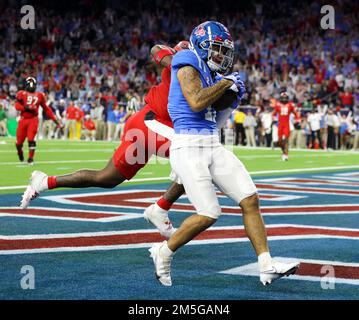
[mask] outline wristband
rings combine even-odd
[[[154,55],[154,59],[157,64],[160,64],[163,58],[169,55],[173,56],[173,52],[169,49],[165,48],[166,49],[162,49],[159,51]]]

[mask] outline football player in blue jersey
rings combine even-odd
[[[187,218],[178,229],[168,240],[153,246],[150,250],[155,267],[156,276],[162,284],[168,286],[172,285],[170,270],[171,262],[175,251],[215,223],[221,214],[221,209],[219,205],[214,184],[224,193],[239,204],[242,210],[244,224],[246,232],[258,257],[260,276],[260,281],[266,285],[283,276],[293,274],[299,268],[299,263],[281,263],[272,259],[268,249],[266,231],[259,207],[259,202],[257,190],[249,174],[242,163],[234,154],[223,147],[219,141],[217,123],[217,112],[214,104],[229,90],[237,92],[239,100],[244,94],[244,86],[237,72],[218,77],[218,73],[225,74],[233,64],[234,48],[232,38],[227,28],[219,22],[207,21],[196,27],[190,37],[190,50],[184,50],[176,54],[172,60],[171,81],[168,102],[168,110],[174,125],[174,133],[171,144],[170,153],[170,160],[172,169],[183,185],[189,199],[195,208],[197,213]]]

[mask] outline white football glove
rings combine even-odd
[[[223,77],[223,78],[229,80],[233,81],[233,84],[229,89],[235,92],[239,92],[239,86],[243,83],[240,77],[239,72],[234,72],[228,75],[224,76]]]

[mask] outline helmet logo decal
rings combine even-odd
[[[205,31],[203,27],[200,26],[195,32],[195,35],[199,37],[203,36],[205,35]]]

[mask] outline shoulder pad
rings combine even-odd
[[[172,68],[174,69],[178,69],[185,66],[191,66],[198,70],[200,73],[206,70],[204,61],[193,52],[194,51],[188,50],[182,50],[174,55],[174,57],[172,61]]]

